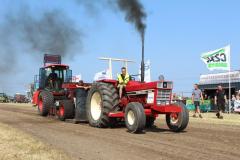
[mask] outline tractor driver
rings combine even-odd
[[[49,80],[47,80],[50,88],[56,88],[53,86],[57,85],[54,83],[56,82],[58,77],[56,73],[53,71],[51,72],[53,73],[50,73],[47,79]]]
[[[122,73],[118,75],[117,79],[118,83],[117,89],[118,87],[119,91],[119,95],[121,99],[122,98],[123,92],[123,91],[125,88],[127,84],[131,79],[131,77],[127,72],[126,68],[124,67],[122,67],[121,70]]]

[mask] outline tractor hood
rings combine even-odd
[[[138,81],[130,81],[126,87],[126,92],[137,91],[149,90],[160,89],[172,89],[173,87],[173,83],[170,81],[159,81],[144,83],[142,83]]]

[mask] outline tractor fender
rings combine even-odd
[[[106,83],[110,84],[109,83],[113,85],[113,86],[117,86],[117,81],[116,80],[109,79],[105,79],[96,81],[97,82],[101,83],[100,82]]]
[[[41,91],[38,90],[33,93],[32,102],[33,105],[37,105],[38,103],[38,98]]]

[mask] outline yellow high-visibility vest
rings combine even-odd
[[[118,80],[119,84],[122,84],[127,85],[128,81],[129,83],[130,78],[129,74],[126,74],[124,80],[121,75],[120,73],[118,76]]]

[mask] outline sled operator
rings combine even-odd
[[[119,89],[119,94],[120,98],[122,98],[123,92],[127,84],[131,79],[131,77],[127,72],[126,68],[124,67],[122,67],[121,70],[121,74],[119,74],[117,78],[118,84],[117,88]]]

